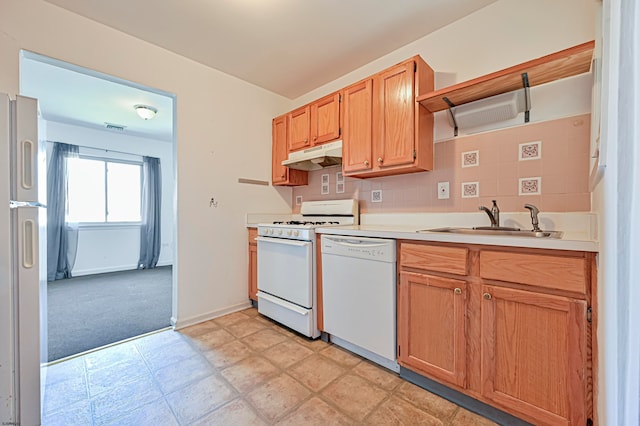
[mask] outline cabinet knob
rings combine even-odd
[[[317,136],[314,136],[313,139],[313,141],[316,141],[317,140]]]
[[[383,161],[382,157],[379,157],[377,161],[378,161],[378,163],[382,164],[383,162]]]
[[[284,174],[280,176],[282,177],[280,178],[285,179],[286,175]]]
[[[304,143],[308,143],[308,139],[306,139],[305,138]]]
[[[369,166],[369,161],[367,160],[365,160],[364,163],[365,166]]]
[[[454,291],[455,294],[458,295],[462,294],[462,290],[459,288],[455,288]]]
[[[492,294],[486,293],[483,294],[484,299],[489,300],[491,300],[492,296],[490,295]]]

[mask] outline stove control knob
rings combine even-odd
[[[278,235],[282,235],[283,231],[281,229],[279,230],[278,231]]]
[[[287,230],[286,233],[287,236],[291,236],[292,234],[292,230]]]
[[[294,230],[293,235],[297,237],[298,235],[299,237],[299,232],[298,230]]]

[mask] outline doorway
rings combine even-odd
[[[130,82],[37,54],[22,51],[20,72],[20,91],[22,95],[37,98],[39,102],[39,137],[46,142],[48,158],[58,143],[76,146],[73,158],[67,158],[64,230],[69,245],[63,256],[68,265],[67,272],[53,277],[49,274],[48,292],[56,307],[41,300],[41,317],[49,319],[41,331],[43,344],[48,349],[46,359],[51,362],[171,325],[172,295],[177,284],[173,271],[175,264],[175,207],[173,203],[175,186],[175,95]],[[156,175],[163,184],[153,189],[160,200],[154,205],[158,213],[154,227],[159,231],[155,238],[156,254],[150,263],[141,263],[141,228],[149,223],[144,215],[143,189],[147,158],[157,159],[160,166]],[[144,328],[133,326],[147,323],[146,318],[129,316],[129,312],[151,313],[151,305],[162,308],[156,314],[165,320],[151,322]],[[139,115],[136,106],[142,114],[152,112],[153,117]],[[143,301],[154,302],[145,306],[138,303]]]

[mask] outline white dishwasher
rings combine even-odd
[[[359,237],[328,235],[321,235],[324,332],[329,334],[332,342],[396,372],[399,371],[396,354],[396,240]]]

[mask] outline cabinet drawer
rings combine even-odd
[[[252,245],[257,245],[257,243],[255,239],[257,236],[257,229],[255,228],[248,228],[248,243]]]
[[[563,290],[585,294],[588,281],[586,258],[576,257],[565,257],[546,255],[515,253],[496,251],[480,251],[480,274],[482,278],[533,285],[546,288]]]
[[[459,275],[467,275],[468,267],[468,248],[435,246],[409,243],[403,243],[401,246],[401,252],[400,263],[401,267],[408,267],[448,273]]]

